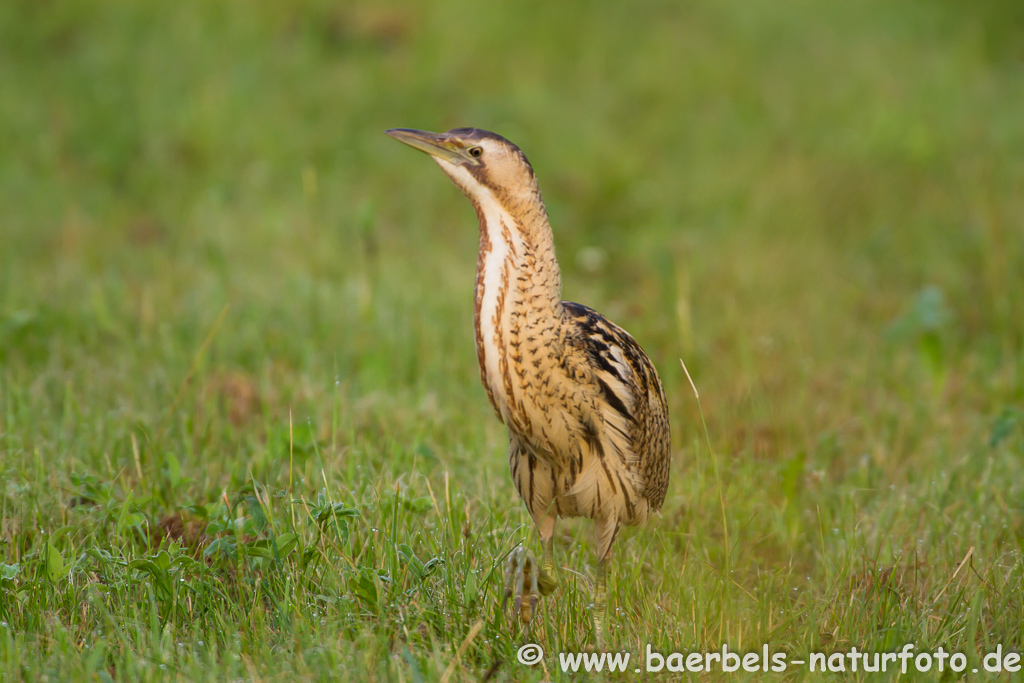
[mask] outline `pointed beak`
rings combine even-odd
[[[454,164],[463,163],[467,160],[473,159],[467,155],[461,142],[447,134],[440,134],[422,130],[396,128],[385,131],[386,134],[414,148],[424,152],[436,158],[444,160]]]

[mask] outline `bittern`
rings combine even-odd
[[[498,418],[507,426],[510,440],[509,459],[512,478],[537,528],[543,548],[539,572],[534,558],[520,548],[510,554],[505,600],[515,593],[514,607],[524,622],[530,622],[539,594],[548,595],[557,584],[552,544],[557,518],[584,517],[595,520],[598,559],[593,606],[595,637],[601,646],[607,601],[606,577],[613,546],[621,525],[643,526],[651,512],[659,510],[665,498],[670,468],[670,429],[665,396],[654,365],[630,334],[587,306],[561,300],[560,272],[548,217],[531,163],[517,146],[494,132],[462,127],[443,134],[407,129],[391,129],[386,134],[430,155],[473,204],[479,221],[479,245],[475,289],[476,347],[482,383]]]

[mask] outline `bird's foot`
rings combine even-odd
[[[546,563],[542,567],[533,556],[521,546],[517,546],[509,555],[505,578],[505,587],[503,605],[503,610],[506,609],[510,598],[514,596],[512,617],[518,616],[522,623],[529,624],[533,619],[539,597],[549,595],[558,584],[553,564]]]

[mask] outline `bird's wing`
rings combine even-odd
[[[601,397],[608,407],[620,415],[628,422],[636,423],[637,402],[643,400],[644,389],[650,382],[650,377],[654,372],[649,360],[632,337],[622,329],[592,309],[572,302],[562,302],[572,333],[567,335],[566,344],[579,352],[568,356],[582,359],[590,372],[590,379],[597,387]]]
[[[655,510],[659,509],[667,489],[669,450],[669,428],[667,407],[660,379],[651,361],[631,335],[591,308],[572,302],[561,302],[571,333],[567,334],[565,343],[580,352],[566,356],[581,359],[586,366],[581,374],[588,375],[601,401],[604,426],[616,442],[620,432],[629,450],[624,455],[629,461],[630,469],[636,468],[642,482],[640,489]]]

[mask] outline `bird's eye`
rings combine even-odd
[[[478,147],[473,147],[468,150],[471,157],[477,158],[481,157],[483,153],[482,147],[476,146]]]

